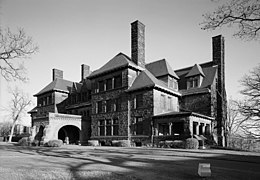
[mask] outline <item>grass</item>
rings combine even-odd
[[[94,180],[98,179],[107,180],[119,180],[123,179],[128,180],[135,180],[139,179],[133,176],[120,174],[112,172],[105,171],[99,170],[77,171],[78,172],[68,171],[70,170],[65,171],[60,169],[36,169],[32,168],[28,169],[17,169],[15,170],[11,168],[1,168],[0,166],[0,179],[11,180],[35,180],[33,179],[42,180],[68,180],[75,179],[79,180],[83,179]]]
[[[23,147],[12,144],[0,144],[0,179],[7,180],[57,180],[81,180],[85,179],[96,180],[149,180],[194,179],[201,179],[197,173],[199,163],[210,163],[212,168],[212,180],[219,179],[260,179],[259,165],[260,163],[260,154],[251,152],[243,152],[220,150],[197,150],[175,149],[147,148],[128,148],[106,147],[73,146],[69,145],[58,148],[38,147]]]

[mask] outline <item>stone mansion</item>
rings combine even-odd
[[[89,65],[81,65],[81,79],[78,83],[63,79],[63,71],[57,69],[53,69],[53,80],[39,92],[34,95],[37,99],[37,106],[29,112],[32,119],[32,136],[36,139],[43,141],[54,139],[68,140],[71,144],[79,141],[83,144],[90,140],[97,140],[103,145],[109,144],[114,140],[128,140],[129,145],[140,145],[154,143],[163,140],[185,139],[189,137],[194,137],[199,138],[202,134],[203,137],[212,138],[220,145],[224,145],[224,124],[227,115],[226,104],[224,50],[224,37],[219,35],[212,38],[212,60],[201,64],[196,64],[181,69],[173,70],[165,58],[149,63],[145,63],[145,27],[140,21],[136,21],[131,24],[131,57],[120,52],[100,68],[91,72]]]

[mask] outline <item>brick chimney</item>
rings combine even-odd
[[[52,76],[53,74],[52,79],[53,81],[58,78],[61,79],[63,79],[63,71],[62,70],[54,69],[52,71]]]
[[[131,24],[131,57],[133,62],[139,66],[144,68],[145,66],[145,25],[140,22],[138,20],[132,23]]]
[[[212,53],[213,63],[218,66],[217,67],[217,113],[216,117],[217,125],[218,145],[223,146],[224,146],[224,126],[227,116],[227,106],[226,102],[227,102],[226,98],[225,81],[225,67],[224,54],[225,56],[224,47],[224,37],[221,35],[217,35],[219,36],[212,37]]]
[[[90,70],[90,66],[83,64],[81,66],[81,81],[83,82],[85,78],[89,76],[91,72]]]

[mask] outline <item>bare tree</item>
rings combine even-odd
[[[5,137],[7,137],[10,133],[12,125],[13,124],[9,121],[4,121],[6,122],[1,122],[0,125],[0,136]]]
[[[10,105],[10,111],[13,122],[12,123],[11,134],[10,132],[9,142],[11,142],[15,126],[22,116],[24,112],[25,114],[28,107],[32,102],[26,94],[22,91],[16,87],[15,89],[10,91],[11,95],[12,95],[12,99]]]
[[[0,70],[1,74],[7,81],[16,80],[26,81],[27,79],[25,75],[26,74],[26,70],[23,64],[24,63],[19,62],[20,59],[27,58],[38,50],[37,46],[33,44],[32,38],[27,36],[26,35],[23,29],[19,29],[17,33],[12,33],[9,28],[5,30],[0,28]]]
[[[231,99],[229,99],[227,109],[227,121],[225,123],[225,128],[227,136],[229,136],[236,133],[238,129],[239,125],[238,127],[239,117],[239,113],[237,103],[235,100]]]
[[[227,120],[225,122],[225,136],[226,140],[225,142],[227,143],[226,146],[228,146],[228,144],[229,141],[232,136],[236,136],[238,135],[237,133],[239,130],[241,122],[243,119],[243,115],[242,117],[239,110],[238,101],[234,100],[231,97],[228,101],[227,106]]]
[[[244,133],[248,136],[260,138],[260,64],[242,78],[241,83],[242,84],[244,88],[241,92],[245,97],[245,99],[244,100],[239,102],[238,105],[238,109],[240,113],[244,116],[244,119],[240,121],[240,127]]]
[[[234,36],[242,39],[249,40],[259,40],[260,36],[259,37],[260,27],[260,0],[229,0],[228,2],[219,6],[215,11],[211,13],[207,13],[203,15],[204,19],[205,20],[201,23],[203,31],[204,30],[215,30],[216,28],[220,28],[223,26],[231,27],[232,26],[236,27],[238,30],[234,32]]]

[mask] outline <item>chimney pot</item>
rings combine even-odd
[[[91,72],[90,70],[90,66],[83,64],[81,66],[81,81],[83,82],[85,78],[89,76]]]
[[[61,79],[63,79],[63,71],[62,70],[54,69],[52,70],[53,74],[53,78],[52,76],[53,80],[52,78],[53,81],[58,78]]]

